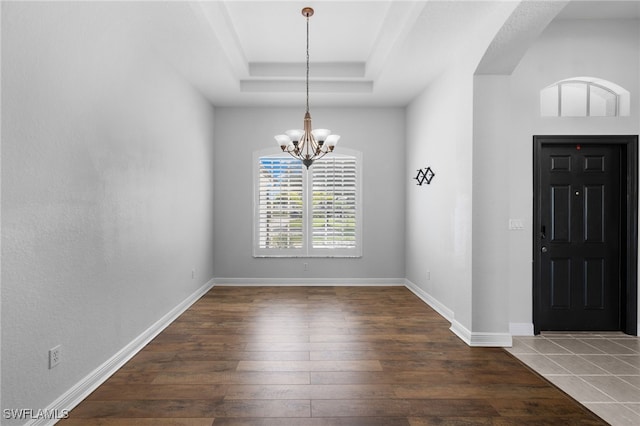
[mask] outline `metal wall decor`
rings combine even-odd
[[[417,185],[421,186],[425,183],[430,184],[435,174],[431,168],[429,167],[428,167],[424,169],[418,169],[418,173],[417,174],[413,179],[417,179]]]

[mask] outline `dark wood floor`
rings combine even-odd
[[[69,414],[70,418],[59,422],[63,426],[83,425],[216,425],[306,426],[343,425],[382,426],[448,424],[534,425],[605,424],[601,420],[500,348],[470,348],[448,330],[450,324],[404,287],[215,287]]]

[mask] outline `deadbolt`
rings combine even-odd
[[[546,253],[548,250],[549,249],[545,246],[542,246],[541,251],[542,253]]]

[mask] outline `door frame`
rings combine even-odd
[[[637,335],[638,329],[637,311],[638,307],[638,167],[638,135],[533,135],[533,225],[532,229],[533,277],[533,316],[534,334],[539,334],[541,330],[537,325],[541,307],[541,276],[540,247],[538,247],[539,223],[541,219],[540,200],[540,159],[542,146],[574,144],[578,145],[600,144],[615,144],[621,147],[622,159],[626,158],[626,162],[621,160],[621,174],[623,178],[621,183],[622,218],[625,232],[621,232],[621,260],[626,267],[621,267],[621,332],[632,335]]]

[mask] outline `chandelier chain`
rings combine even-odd
[[[333,134],[327,129],[312,129],[311,116],[309,112],[310,76],[310,64],[309,43],[310,39],[309,28],[310,28],[309,17],[313,15],[314,11],[311,7],[306,7],[302,9],[302,15],[306,17],[306,112],[304,118],[304,129],[294,129],[288,130],[283,134],[274,137],[283,152],[289,153],[292,157],[301,160],[304,165],[308,169],[314,161],[323,157],[327,154],[334,151],[335,146],[341,136]]]
[[[309,112],[309,17],[307,14],[306,19],[306,112]]]

